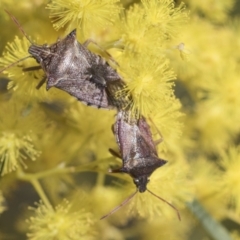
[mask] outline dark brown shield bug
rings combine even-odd
[[[179,219],[180,221],[180,215],[177,209],[171,204],[165,200],[155,194],[147,188],[147,184],[152,173],[158,168],[162,166],[168,162],[159,158],[157,153],[156,144],[153,140],[149,125],[147,124],[146,119],[142,116],[138,119],[129,119],[129,113],[125,111],[119,111],[117,115],[117,119],[114,125],[113,129],[119,148],[120,152],[120,156],[112,150],[110,148],[110,152],[122,159],[123,163],[122,167],[118,169],[114,170],[110,170],[110,172],[117,173],[126,173],[130,175],[133,179],[133,181],[136,186],[137,190],[125,200],[125,201],[115,208],[109,213],[103,216],[101,219],[105,218],[117,211],[121,207],[126,204],[129,200],[133,198],[137,192],[143,193],[143,192],[147,191],[153,195],[166,203],[174,209],[177,213]]]
[[[1,70],[1,72],[27,58],[32,56],[39,64],[39,66],[30,68],[25,70],[43,69],[45,76],[37,87],[38,89],[46,80],[46,90],[50,89],[51,87],[55,87],[64,91],[75,97],[79,100],[89,105],[95,106],[99,108],[113,108],[122,109],[129,105],[130,100],[127,96],[116,97],[116,92],[123,89],[126,85],[114,68],[109,65],[102,57],[92,52],[87,49],[88,44],[93,41],[89,40],[82,44],[77,41],[76,34],[76,30],[74,30],[64,38],[59,40],[55,43],[48,45],[38,45],[33,43],[29,38],[15,17],[6,11],[21,31],[31,44],[28,51],[30,55],[20,60]]]

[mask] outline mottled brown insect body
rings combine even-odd
[[[113,214],[123,206],[127,204],[138,192],[142,193],[147,191],[154,196],[167,204],[175,210],[179,219],[181,219],[179,212],[173,205],[164,199],[157,195],[147,188],[147,185],[149,181],[149,178],[154,171],[158,168],[164,165],[167,161],[159,158],[157,152],[156,148],[156,144],[153,140],[149,125],[147,123],[145,118],[141,115],[138,119],[129,117],[132,115],[127,111],[119,111],[117,115],[117,120],[113,127],[113,131],[115,135],[119,148],[120,152],[120,156],[117,153],[110,149],[113,155],[120,157],[122,159],[123,163],[122,167],[120,169],[112,170],[110,171],[115,173],[119,172],[128,173],[133,179],[133,181],[137,188],[135,192],[133,193],[119,205],[112,210],[108,213],[99,219],[103,219]]]
[[[109,96],[106,91],[107,86],[113,82],[116,84],[119,82],[119,84],[124,85],[124,84],[117,72],[101,57],[91,52],[83,45],[78,42],[76,38],[76,30],[74,30],[64,38],[51,45],[30,45],[29,52],[31,55],[41,66],[46,75],[47,81],[47,89],[55,87],[67,92],[81,101],[89,105],[93,105],[102,108],[118,107],[116,103],[112,104],[112,98],[115,96]]]
[[[155,144],[153,141],[152,136],[149,125],[147,123],[144,117],[142,115],[138,120],[134,119],[129,121],[125,118],[125,112],[121,111],[117,115],[117,120],[114,126],[114,133],[120,150],[121,156],[123,162],[123,166],[119,169],[112,171],[115,172],[121,172],[128,173],[132,177],[135,184],[139,191],[140,192],[145,192],[147,188],[147,184],[149,180],[150,175],[158,168],[164,165],[167,161],[159,158],[157,152]]]
[[[48,45],[37,45],[30,40],[25,32],[16,18],[6,11],[14,22],[15,22],[19,29],[29,41],[31,45],[29,49],[30,56],[21,59],[16,62],[11,64],[0,71],[1,72],[14,65],[32,56],[41,65],[22,69],[25,71],[40,69],[44,71],[45,75],[37,87],[38,89],[46,80],[47,90],[53,87],[55,87],[64,91],[75,97],[79,100],[89,105],[95,106],[99,108],[110,108],[125,109],[131,104],[131,97],[126,94],[120,95],[117,96],[117,92],[122,90],[125,88],[125,84],[118,73],[100,56],[88,50],[87,45],[93,40],[87,40],[84,44],[78,43],[76,36],[76,30],[74,30],[64,38],[59,40],[55,43]]]

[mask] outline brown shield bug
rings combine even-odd
[[[45,74],[45,76],[37,87],[38,89],[46,80],[46,90],[50,89],[51,87],[55,87],[64,91],[75,97],[88,105],[92,105],[101,108],[111,108],[115,107],[119,109],[126,107],[129,103],[128,98],[124,97],[117,99],[115,95],[116,91],[124,88],[125,84],[118,74],[103,58],[98,55],[93,53],[87,49],[88,44],[94,41],[88,40],[82,44],[77,41],[76,34],[76,30],[74,30],[64,38],[50,45],[36,45],[30,40],[25,32],[16,18],[6,11],[21,31],[31,44],[28,51],[30,55],[16,62],[1,70],[1,72],[27,58],[32,57],[39,63],[39,66],[30,68],[27,70],[34,70],[42,68]]]
[[[168,162],[159,158],[157,153],[156,144],[153,140],[149,125],[147,124],[146,120],[142,115],[138,120],[134,119],[128,119],[128,112],[123,111],[119,111],[117,115],[117,119],[114,125],[113,129],[119,148],[120,152],[120,156],[112,150],[110,148],[110,151],[112,154],[121,158],[123,162],[123,164],[121,168],[114,170],[110,170],[110,172],[117,173],[126,173],[130,175],[133,179],[133,181],[136,186],[137,190],[125,200],[125,201],[115,208],[109,213],[103,216],[101,219],[105,218],[112,214],[134,197],[137,192],[143,193],[143,192],[147,191],[153,195],[166,203],[174,209],[177,213],[179,220],[181,219],[178,210],[171,204],[165,200],[155,194],[147,188],[147,184],[152,173],[158,168],[162,166]]]

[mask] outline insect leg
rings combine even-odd
[[[39,65],[37,66],[35,66],[23,68],[24,73],[25,72],[39,70],[43,68]]]
[[[44,76],[41,81],[40,81],[36,87],[37,90],[39,90],[43,84],[44,84],[46,80],[46,76]]]
[[[108,52],[97,43],[93,40],[91,39],[86,40],[83,44],[83,46],[87,48],[87,46],[91,43],[98,47],[104,54],[106,54],[111,61],[118,66],[118,64]]]
[[[118,158],[122,159],[121,155],[117,152],[114,150],[110,148],[109,147],[109,152],[114,156]]]
[[[149,118],[149,121],[153,124],[156,129],[156,130],[160,137],[160,139],[154,141],[154,142],[156,146],[162,142],[164,141],[163,135],[162,135],[160,131],[155,124],[151,118]]]

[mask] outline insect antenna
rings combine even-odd
[[[181,217],[179,212],[177,208],[167,201],[154,193],[151,191],[147,189],[147,191],[153,195],[154,196],[161,200],[167,204],[175,210],[177,214],[179,221],[181,221]]]
[[[103,219],[106,218],[111,215],[117,211],[123,206],[125,205],[137,194],[138,190],[135,190],[137,191],[132,194],[119,205],[112,210],[108,213],[100,218],[101,221]]]
[[[12,63],[4,68],[2,69],[0,69],[0,73],[1,73],[11,67],[16,65],[20,62],[26,60],[28,58],[33,57],[30,55],[28,56],[27,56],[16,61],[17,62]]]
[[[30,38],[29,38],[21,25],[15,17],[9,12],[5,9],[5,11],[10,17],[17,26],[22,33],[33,46],[34,44]]]
[[[10,17],[17,26],[22,33],[27,39],[31,44],[34,44],[31,40],[27,35],[25,31],[24,31],[22,27],[16,18],[9,12],[5,9],[5,11]],[[20,59],[13,63],[0,70],[0,74],[1,73],[7,69],[18,64],[18,63],[27,59],[28,58],[33,57],[30,55],[25,57],[21,59]]]

